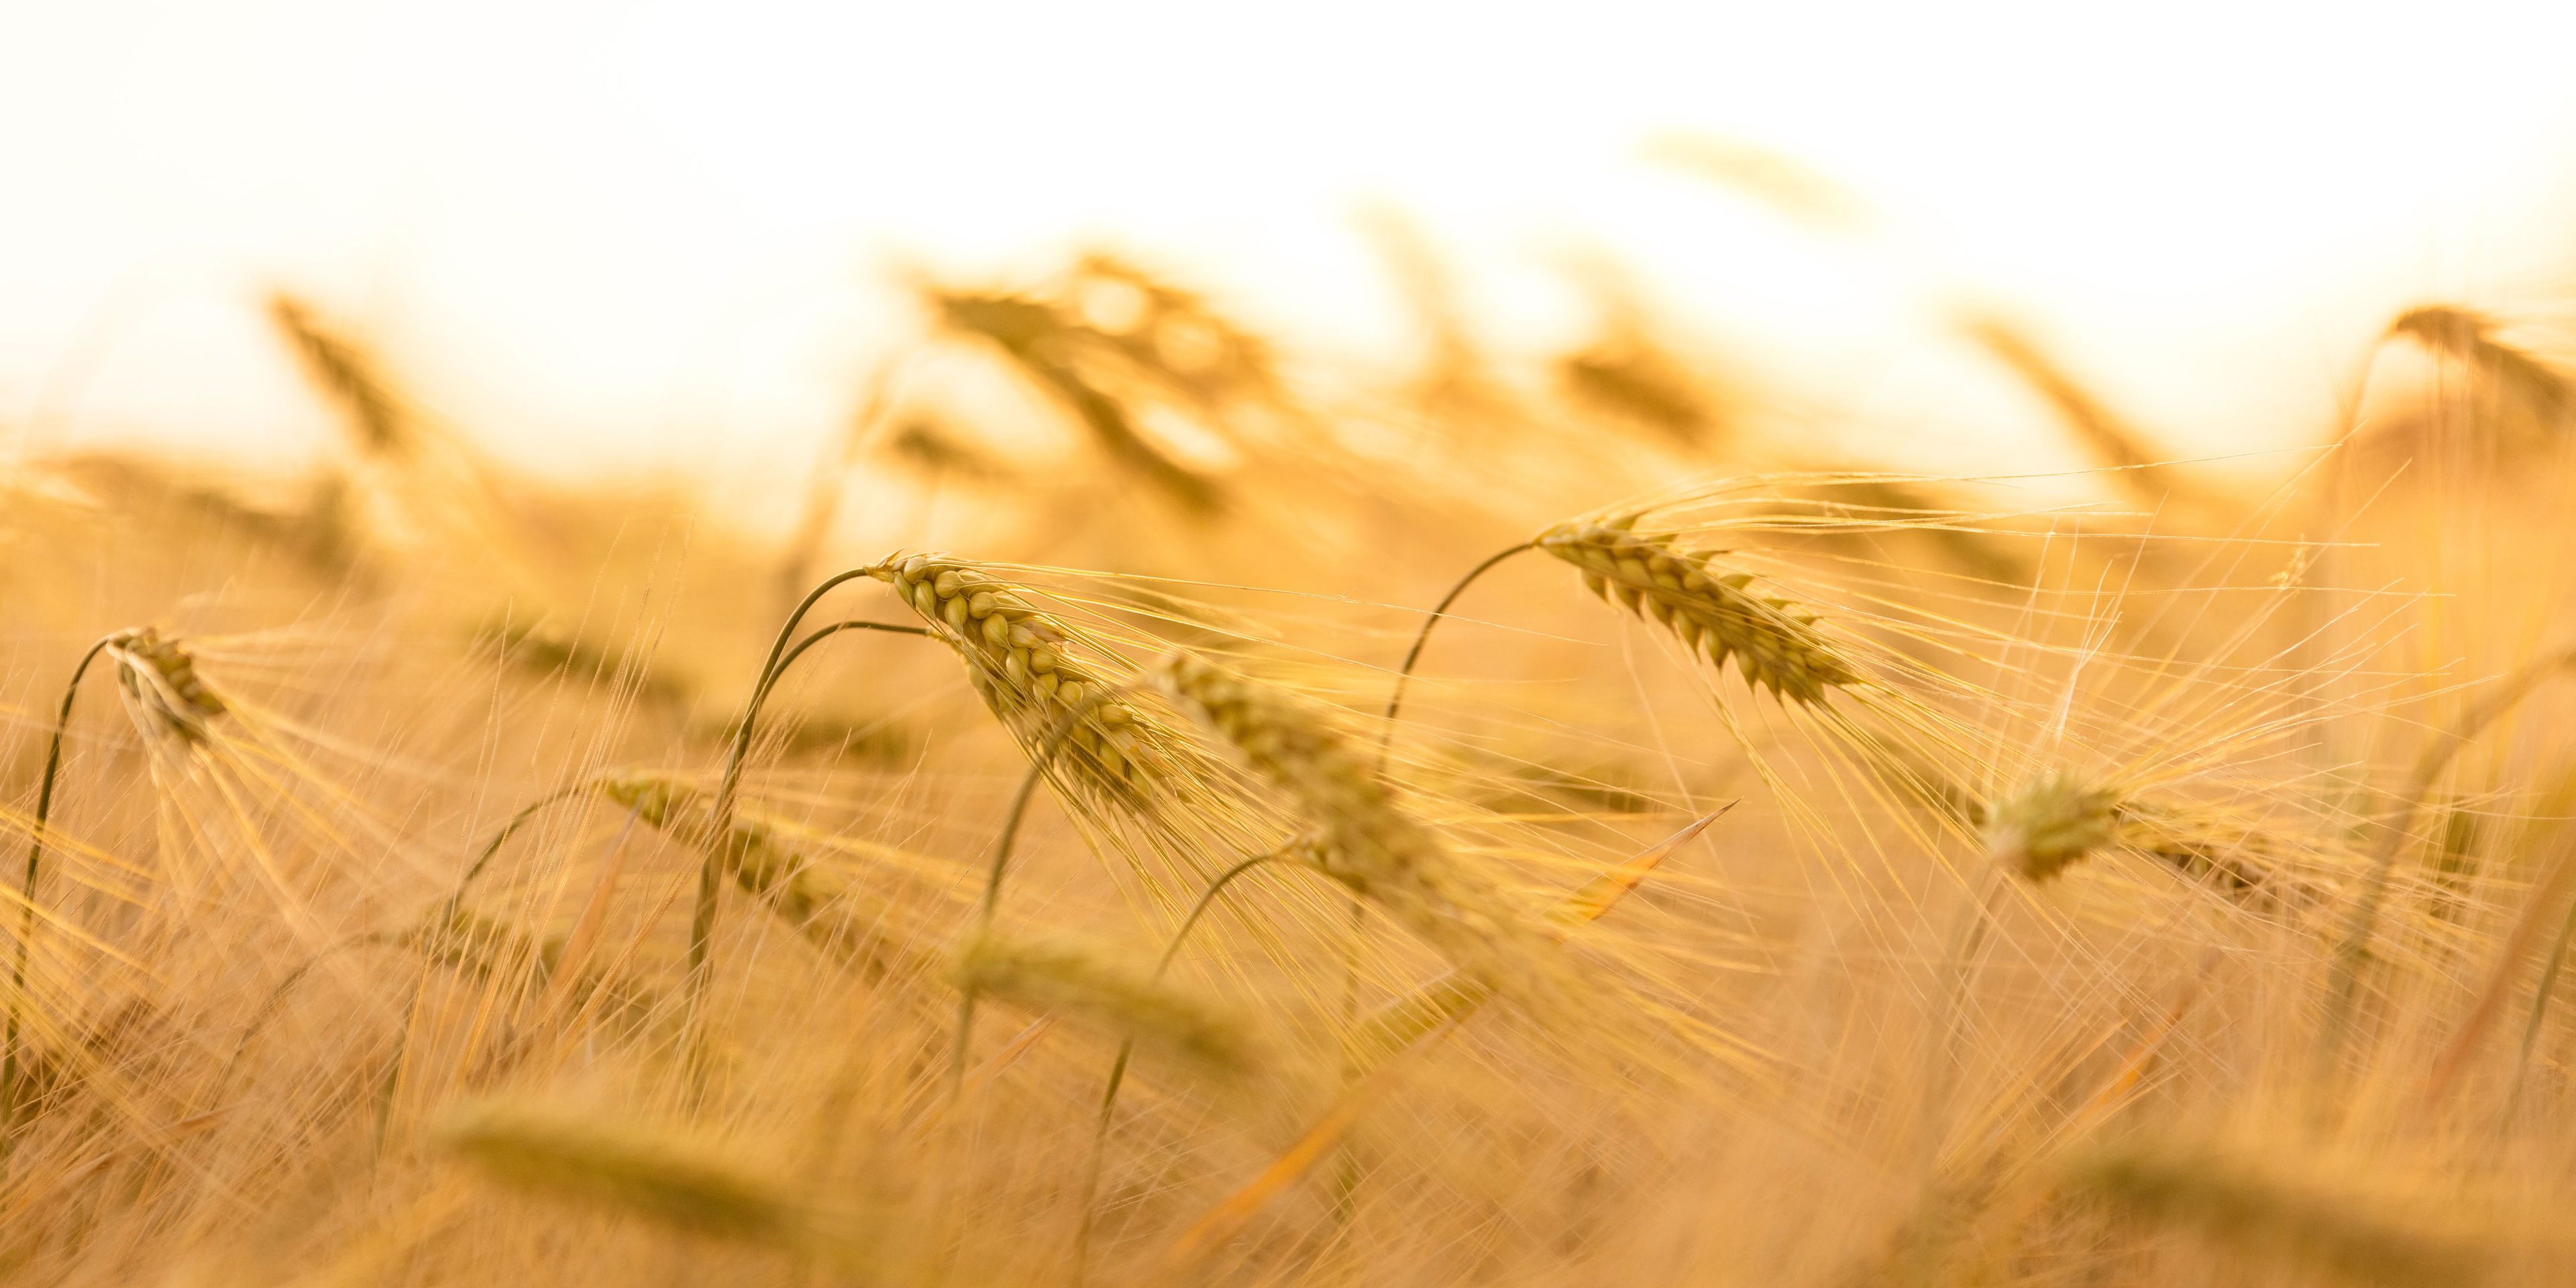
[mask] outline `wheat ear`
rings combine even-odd
[[[1501,893],[1454,860],[1434,833],[1401,809],[1388,785],[1321,707],[1188,653],[1176,653],[1156,668],[1157,681],[1178,703],[1234,747],[1255,772],[1286,794],[1314,827],[1320,869],[1386,912],[1453,963],[1500,985],[1536,986],[1535,954],[1521,952],[1538,938]]]
[[[1174,771],[1169,756],[1187,740],[1164,721],[1113,691],[1121,681],[1084,657],[1108,651],[1066,621],[1033,605],[1029,590],[985,568],[945,553],[892,556],[864,572],[888,584],[967,664],[969,680],[988,707],[1024,746],[1033,749],[1060,729],[1070,742],[1063,760],[1073,785],[1101,798],[1134,806]]]
[[[1037,786],[1053,762],[1072,741],[1076,730],[1096,706],[1112,701],[1112,691],[1104,688],[1086,695],[1080,704],[1062,712],[1036,753],[1015,792],[996,843],[979,903],[976,935],[990,935],[1018,835]],[[977,998],[976,988],[961,986],[947,1097],[952,1106],[962,1094],[967,1058],[971,1045]]]
[[[2115,791],[2090,785],[2067,773],[2049,773],[2003,795],[1984,810],[1981,831],[1991,859],[2032,883],[2045,883],[2093,851],[2115,842],[2122,797]]]
[[[1091,945],[1060,939],[1027,939],[986,930],[968,939],[952,956],[949,978],[962,992],[999,997],[1044,1012],[1070,1013],[1089,1018],[1133,1042],[1142,1040],[1229,1080],[1247,1074],[1257,1062],[1255,1037],[1247,1020],[1227,1007],[1166,982],[1161,968],[1143,972]]]
[[[1560,525],[1538,538],[1537,547],[1577,567],[1591,590],[1667,627],[1689,648],[1705,651],[1712,665],[1722,667],[1731,658],[1748,684],[1772,689],[1783,700],[1816,705],[1830,690],[1860,684],[1864,678],[1840,647],[1817,628],[1818,617],[1789,599],[1755,594],[1752,573],[1725,569],[1714,552],[1687,550],[1670,536],[1639,534],[1631,516],[1613,521],[1581,521]]]
[[[2060,1174],[2074,1191],[2140,1217],[2189,1226],[2236,1247],[2265,1249],[2347,1282],[2386,1285],[2467,1285],[2484,1279],[2495,1249],[2458,1231],[2418,1225],[2403,1211],[2360,1202],[2291,1176],[2271,1174],[2229,1154],[2203,1149],[2180,1149],[2149,1142],[2093,1149],[2070,1160]]]

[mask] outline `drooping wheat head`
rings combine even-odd
[[[1033,754],[1045,754],[1050,737],[1065,739],[1057,757],[1072,782],[1101,798],[1132,805],[1149,797],[1156,785],[1168,786],[1188,736],[1152,711],[1122,696],[1115,653],[1061,618],[1038,607],[1028,589],[962,559],[941,553],[893,556],[866,571],[889,585],[968,663],[969,678],[992,711]]]
[[[2193,1230],[2237,1255],[2255,1252],[2281,1267],[2318,1271],[2329,1281],[2382,1285],[2462,1285],[2481,1282],[2515,1249],[2493,1229],[2482,1228],[2437,1205],[2401,1202],[2356,1188],[2353,1177],[2291,1167],[2278,1155],[2259,1160],[2246,1152],[2147,1140],[2100,1146],[2077,1153],[2062,1165],[2061,1177],[2073,1193],[2148,1222]]]
[[[643,1125],[616,1122],[597,1112],[576,1113],[528,1105],[476,1104],[449,1111],[435,1133],[447,1151],[489,1179],[528,1194],[638,1216],[667,1228],[709,1237],[847,1258],[860,1252],[846,1223],[764,1175],[764,1169],[699,1139]]]
[[[1593,592],[1666,626],[1691,650],[1705,651],[1712,665],[1722,668],[1730,658],[1749,685],[1770,688],[1780,699],[1805,704],[1823,703],[1829,691],[1866,682],[1845,650],[1818,628],[1818,616],[1786,598],[1757,593],[1751,573],[1726,569],[1717,552],[1685,550],[1674,537],[1637,533],[1632,517],[1609,521],[1584,520],[1559,525],[1538,537],[1538,548],[1577,567]]]
[[[154,627],[146,626],[112,636],[105,649],[116,663],[119,683],[134,705],[137,723],[147,737],[166,734],[192,745],[205,741],[209,722],[228,711],[227,705],[196,672],[194,658],[177,640],[163,637]]]

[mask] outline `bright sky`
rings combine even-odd
[[[2576,138],[2576,6],[1741,4],[1453,5],[522,3],[0,1],[0,443],[150,442],[289,461],[324,440],[327,426],[256,311],[265,287],[289,283],[374,338],[414,391],[503,454],[545,470],[669,468],[736,483],[798,467],[852,403],[858,362],[886,323],[888,268],[909,255],[960,273],[1042,269],[1074,238],[1110,239],[1209,287],[1261,324],[1343,352],[1385,351],[1401,317],[1352,214],[1375,201],[1412,211],[1474,283],[1477,312],[1502,340],[1538,344],[1578,322],[1554,267],[1585,246],[1623,256],[1667,303],[1782,385],[1963,455],[2006,456],[2037,414],[1939,335],[1957,301],[2000,303],[2027,318],[2181,452],[2216,452],[2310,436],[2361,343],[2397,306],[2433,296],[2521,310],[2564,297]],[[1794,229],[1740,198],[1641,161],[1640,144],[1670,127],[1713,131],[1789,153],[1858,190],[1883,214],[1880,235],[1859,244]]]

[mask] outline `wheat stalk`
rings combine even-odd
[[[1147,971],[1100,947],[1066,938],[1022,938],[985,930],[972,936],[953,953],[948,978],[963,993],[995,997],[1041,1011],[1070,1015],[1182,1059],[1217,1077],[1238,1080],[1259,1064],[1258,1040],[1249,1019],[1234,1009],[1168,982],[1159,968]]]
[[[1107,1077],[1098,1112],[1079,1209],[1080,1214],[1073,1253],[1072,1280],[1079,1286],[1084,1277],[1092,1226],[1091,1215],[1097,1196],[1108,1132],[1133,1051],[1134,1038],[1123,1039]],[[1287,847],[1242,859],[1209,882],[1170,936],[1152,971],[1152,979],[1158,983],[1197,924],[1233,882],[1268,863],[1283,862],[1320,868],[1313,858],[1310,844],[1294,843]]]
[[[2340,1061],[2358,991],[2359,980],[2399,851],[2411,832],[2413,819],[2436,781],[2462,748],[2549,680],[2576,667],[2576,648],[2563,648],[2523,666],[2473,708],[2446,735],[2422,750],[2399,797],[2396,817],[2385,824],[2365,874],[2362,889],[2348,909],[2333,956],[2318,1049],[2319,1082],[2331,1077]]]
[[[867,575],[866,570],[856,568],[828,577],[808,592],[783,623],[757,677],[729,747],[723,775],[709,811],[705,853],[701,864],[690,929],[684,1016],[692,1098],[702,1092],[703,1063],[699,1018],[712,967],[709,955],[718,908],[726,845],[732,835],[737,799],[762,705],[790,665],[817,644],[843,631],[856,629],[912,634],[912,628],[862,621],[846,621],[823,627],[799,639],[797,633],[804,620],[825,595],[840,585]]]

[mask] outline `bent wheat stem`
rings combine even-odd
[[[79,686],[89,666],[119,637],[115,633],[97,640],[80,660],[65,687],[48,744],[22,889],[22,904],[4,1032],[0,1034],[0,1159],[4,1159],[14,1140],[16,1124],[20,1018],[35,921],[41,858],[60,765],[62,743]]]
[[[844,583],[871,575],[867,569],[852,569],[828,577],[811,589],[783,624],[762,667],[736,728],[715,800],[710,809],[710,827],[693,907],[684,991],[683,1024],[690,1068],[690,1099],[695,1102],[703,1091],[699,1020],[709,975],[709,948],[717,914],[726,841],[730,834],[742,776],[761,707],[790,660],[838,630],[860,628],[860,623],[839,623],[799,642],[796,631],[822,597]],[[866,628],[902,632],[900,627],[865,624]]]
[[[546,808],[567,799],[586,794],[592,787],[592,782],[585,780],[546,793],[522,808],[492,834],[455,886],[443,907],[442,919],[452,919],[461,908],[463,900],[508,840]]]
[[[2348,914],[2334,954],[2320,1036],[2317,1065],[2320,1081],[2331,1075],[2339,1061],[2348,1035],[2359,979],[2398,852],[2425,797],[2461,749],[2559,672],[2576,668],[2576,649],[2565,649],[2531,663],[2509,676],[2502,687],[2473,709],[2452,731],[2420,755],[2398,804],[2398,810],[2380,838],[2361,891]]]
[[[2538,981],[2529,1016],[2520,1042],[2516,1061],[2500,1116],[2500,1125],[2509,1124],[2517,1107],[2531,1055],[2548,1011],[2557,979],[2562,969],[2571,935],[2576,935],[2576,901],[2572,901],[2549,951],[2543,971]]]
[[[777,672],[781,676],[808,650],[833,635],[846,630],[870,630],[924,637],[932,633],[926,628],[863,620],[849,620],[819,628],[798,641],[778,663]],[[773,684],[779,676],[773,675]]]
[[[404,941],[402,936],[379,930],[350,936],[332,944],[309,956],[290,970],[265,996],[244,1028],[205,1102],[210,1110],[220,1108],[223,1095],[241,1061],[254,1041],[278,1012],[285,998],[312,971],[333,956],[360,948],[390,944],[400,946]]]
[[[1377,771],[1382,779],[1385,773],[1396,723],[1415,666],[1423,653],[1431,633],[1459,597],[1485,573],[1515,555],[1538,548],[1536,540],[1525,541],[1491,555],[1455,582],[1426,616],[1398,670],[1383,717],[1377,752]],[[1366,903],[1356,891],[1349,896],[1350,922],[1344,946],[1344,987],[1340,1013],[1341,1029],[1346,1035],[1357,1021],[1361,956],[1366,946]]]
[[[1092,1226],[1092,1214],[1102,1170],[1106,1136],[1133,1051],[1134,1038],[1123,1038],[1110,1070],[1095,1124],[1095,1133],[1079,1207],[1080,1215],[1073,1255],[1072,1282],[1078,1287],[1083,1281]],[[1293,861],[1293,849],[1282,848],[1240,860],[1210,882],[1171,935],[1150,977],[1158,983],[1200,919],[1211,909],[1219,895],[1238,878],[1272,861]]]

